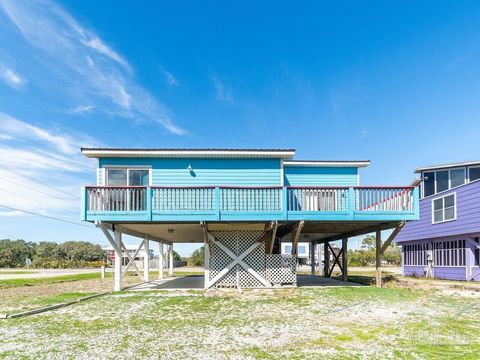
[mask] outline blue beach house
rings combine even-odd
[[[402,271],[405,276],[429,276],[437,278],[456,280],[473,280],[480,281],[480,161],[465,162],[430,166],[418,168],[414,171],[421,175],[420,220],[406,223],[395,241],[402,246]]]
[[[336,265],[347,280],[347,238],[375,231],[398,228],[403,221],[419,219],[418,189],[410,186],[390,187],[386,186],[362,187],[359,182],[359,170],[369,165],[370,161],[294,160],[294,149],[127,149],[83,148],[82,152],[86,157],[98,159],[97,184],[83,187],[81,213],[82,219],[96,224],[103,232],[121,260],[125,247],[122,240],[123,233],[141,238],[138,251],[149,251],[150,242],[159,243],[161,278],[165,262],[170,274],[172,273],[172,246],[176,243],[203,243],[205,247],[205,288],[218,287],[267,287],[297,284],[296,264],[298,242],[308,242],[312,260],[323,244],[324,258],[323,274],[328,277]],[[115,267],[115,289],[121,289],[124,270],[118,260]],[[329,242],[342,240],[342,248],[334,252]],[[133,261],[125,267],[133,266],[148,283],[148,271],[140,272]],[[292,243],[290,254],[281,252],[283,242]],[[163,248],[166,244],[167,248],[165,260]]]

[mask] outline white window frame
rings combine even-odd
[[[450,190],[464,185],[468,183],[469,183],[469,169],[467,172],[467,168],[463,166],[464,167],[457,167],[445,169],[432,170],[428,170],[422,171],[422,198],[433,196]],[[430,195],[426,196],[425,197],[424,185],[423,178],[424,180],[425,173],[433,173],[434,175],[434,193]],[[440,193],[437,189],[437,172],[442,172],[447,170],[448,174],[448,189],[440,191]],[[464,182],[463,184],[452,187],[451,182],[451,171],[454,170],[461,170],[459,169],[463,170],[464,176]]]
[[[431,203],[431,218],[432,224],[439,224],[447,222],[454,221],[457,219],[457,205],[456,192],[452,192],[452,193],[447,194],[434,198],[432,198]],[[453,205],[454,211],[454,218],[445,220],[445,205],[444,207],[445,202],[445,198],[450,196],[453,195],[454,197],[454,207]],[[434,202],[440,199],[444,200],[442,202],[443,206],[442,208],[443,216],[443,220],[441,221],[435,221],[434,214],[435,210],[434,209]]]
[[[108,170],[126,170],[127,172],[127,185],[125,186],[131,186],[128,184],[129,180],[129,171],[132,170],[144,170],[148,171],[148,177],[149,177],[147,186],[152,186],[152,168],[151,166],[135,165],[130,166],[118,165],[106,165],[102,167],[102,169],[104,173],[103,179],[103,185],[105,186],[109,186],[108,183]]]
[[[480,168],[480,165],[477,165],[473,166],[469,166],[467,169],[467,174],[468,178],[467,180],[469,184],[472,181],[479,181],[480,179],[472,180],[470,180],[470,169],[475,168]]]

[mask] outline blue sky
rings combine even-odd
[[[479,158],[480,128],[480,4],[476,1],[358,1],[306,2],[121,1],[42,1],[0,0],[0,166],[0,204],[77,221],[79,186],[94,183],[95,163],[80,156],[79,146],[148,147],[295,147],[299,159],[371,159],[372,165],[360,174],[364,185],[408,184],[413,178],[413,169],[419,165]],[[55,222],[4,209],[0,213],[0,235],[35,241],[87,240],[106,243],[98,230]],[[52,199],[52,189],[39,183],[54,184],[58,190]],[[191,247],[179,249],[186,256]]]

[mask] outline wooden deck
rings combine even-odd
[[[419,206],[418,201],[418,188],[410,187],[218,187],[209,186],[201,187],[118,187],[90,186],[82,189],[82,220],[91,221],[126,222],[181,222],[204,221],[294,221],[302,220],[311,221],[397,221],[418,219]]]

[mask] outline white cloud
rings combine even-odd
[[[0,140],[11,140],[12,138],[12,136],[5,134],[0,134]]]
[[[59,151],[66,154],[74,154],[78,152],[78,143],[66,135],[62,135],[54,134],[38,127],[29,124],[4,113],[0,113],[0,128],[3,132],[12,137],[15,136],[19,136],[23,138],[42,141],[54,146]]]
[[[13,210],[9,211],[0,211],[0,217],[18,217],[24,215],[24,213],[20,211],[16,210]]]
[[[90,104],[86,105],[79,105],[74,107],[68,111],[69,113],[74,114],[81,114],[88,113],[94,110],[95,106]]]
[[[165,78],[166,83],[170,86],[179,86],[179,82],[178,81],[171,72],[167,71],[166,69],[162,67],[161,70]]]
[[[104,42],[97,34],[81,25],[69,14],[51,0],[24,1],[8,0],[0,0],[0,7],[16,27],[30,47],[32,52],[37,51],[43,56],[48,55],[48,61],[35,63],[42,68],[35,73],[48,73],[51,78],[43,85],[50,93],[54,87],[59,91],[58,97],[69,100],[74,104],[85,103],[94,106],[95,111],[101,111],[105,113],[131,119],[157,122],[174,134],[183,135],[188,133],[176,124],[172,118],[172,111],[136,82],[130,65],[123,57]]]
[[[225,84],[219,78],[215,76],[214,76],[209,79],[212,81],[215,91],[215,97],[218,101],[229,104],[234,104],[235,102],[232,92],[232,88],[229,86]]]
[[[78,195],[80,186],[85,183],[85,178],[94,178],[96,165],[90,160],[84,157],[79,153],[79,145],[91,146],[94,140],[82,134],[64,135],[57,131],[52,131],[32,125],[6,114],[0,113],[0,127],[11,140],[6,145],[0,145],[0,204],[6,206],[30,211],[46,213],[57,213],[63,217],[67,214],[77,215],[80,204]],[[0,216],[13,216],[13,212],[6,212]]]
[[[25,82],[20,75],[4,65],[0,64],[0,79],[2,80],[8,85],[14,88],[19,88],[23,86]]]

